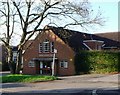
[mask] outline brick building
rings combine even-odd
[[[71,75],[75,74],[74,62],[74,58],[75,54],[81,50],[104,50],[105,47],[111,47],[115,46],[118,50],[120,47],[120,42],[114,41],[110,39],[91,34],[84,33],[75,31],[64,29],[60,27],[57,28],[55,27],[46,26],[43,31],[40,32],[34,40],[29,43],[28,47],[25,51],[23,55],[23,73],[26,74],[46,74],[51,75],[53,71],[55,75]],[[54,52],[55,49],[58,52]],[[54,62],[54,66],[53,64]]]
[[[119,41],[120,43],[120,31],[118,32],[113,32],[101,33],[96,33],[95,35],[106,38],[116,41]]]
[[[0,46],[0,62],[6,62],[7,58],[6,60],[7,56],[7,51],[4,45],[1,43]]]
[[[1,66],[0,70],[3,71],[8,71],[9,69],[8,62],[7,64],[8,57],[8,53],[6,48],[4,44],[2,43],[0,43],[0,68]],[[17,57],[17,47],[15,46],[11,46],[13,53],[13,62],[16,63]]]
[[[7,51],[5,47],[1,42],[0,45],[0,68],[1,66],[0,71],[4,70],[8,70],[7,57]]]

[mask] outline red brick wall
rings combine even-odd
[[[59,68],[57,69],[60,76],[61,75],[73,75],[75,73],[74,64],[74,51],[66,44],[57,36],[51,31],[44,31],[46,32],[42,32],[42,34],[37,37],[36,38],[35,40],[31,45],[26,51],[24,54],[23,59],[24,57],[23,62],[24,62],[23,65],[23,73],[28,74],[35,74],[36,72],[36,68],[28,67],[28,62],[33,58],[37,58],[41,57],[38,55],[42,53],[39,53],[39,43],[43,42],[46,38],[47,39],[52,42],[54,42],[54,46],[56,50],[57,48],[57,52],[56,56],[58,59],[58,63],[57,63]],[[66,69],[60,68],[60,61],[61,61],[64,60],[68,61],[69,65],[68,63],[68,68]]]
[[[97,46],[100,45],[98,46],[102,46],[103,43],[99,42],[95,41],[97,42],[85,42],[87,46],[88,46],[93,50],[97,50]]]

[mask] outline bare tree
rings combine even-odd
[[[12,15],[10,14],[11,8],[10,9],[10,4],[7,0],[7,2],[1,2],[1,7],[2,5],[1,9],[2,8],[0,11],[1,24],[0,25],[1,27],[5,25],[6,29],[7,30],[5,32],[3,32],[1,28],[1,32],[2,32],[4,33],[0,33],[2,34],[2,38],[1,36],[0,39],[4,44],[8,52],[8,58],[7,63],[8,61],[9,68],[11,72],[11,73],[15,73],[15,71],[12,65],[13,62],[12,61],[13,56],[12,49],[10,45],[10,41],[12,37],[14,30],[14,21],[15,23],[14,18],[15,15],[13,13]],[[10,23],[11,25],[11,30],[10,27]]]
[[[14,73],[19,73],[20,71],[22,57],[23,47],[26,42],[33,36],[36,31],[41,30],[42,30],[41,27],[44,23],[47,25],[57,25],[65,28],[70,26],[73,25],[78,25],[82,27],[86,27],[86,26],[95,24],[100,25],[102,25],[103,21],[102,22],[101,14],[99,14],[93,17],[91,14],[93,14],[93,10],[90,7],[90,3],[86,0],[82,2],[76,3],[70,2],[67,0],[38,0],[40,1],[34,0],[35,1],[29,0],[24,0],[20,1],[16,0],[11,0],[8,2],[2,2],[4,7],[0,7],[0,13],[1,17],[7,18],[5,20],[4,18],[4,23],[1,25],[6,25],[6,30],[8,30],[4,33],[5,35],[4,40],[2,37],[1,39],[4,43],[7,48],[8,48],[9,58],[13,57],[12,56],[12,51],[10,45],[10,43],[11,39],[17,30],[15,31],[14,32],[15,26],[19,27],[20,34],[21,36],[20,41],[18,45],[18,49],[17,51],[18,55],[17,57],[16,72]],[[7,61],[9,62],[11,68],[11,62],[12,60],[10,59],[11,61]],[[12,69],[10,69],[11,71],[12,73]],[[12,25],[11,22],[11,20],[12,21]],[[59,23],[62,22],[62,24]],[[12,20],[11,19],[9,18],[12,18]],[[11,31],[10,29],[11,27]]]

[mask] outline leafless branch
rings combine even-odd
[[[7,17],[6,13],[4,11],[0,10],[0,11],[3,15],[3,16]]]
[[[14,28],[15,20],[15,16],[13,16],[13,22],[12,27],[12,31],[10,35],[10,38],[12,36],[14,32]]]
[[[10,41],[10,16],[9,18],[10,12],[10,6],[8,1],[7,3],[7,7],[8,11],[6,19],[7,25],[6,23],[7,29],[7,40],[6,38],[8,44]]]
[[[0,37],[0,40],[4,42],[10,51],[11,53],[10,44],[11,38],[13,38],[13,35],[19,35],[20,37],[20,41],[18,44],[18,54],[20,54],[18,57],[19,62],[18,62],[17,66],[20,66],[21,63],[20,63],[21,56],[22,54],[21,53],[25,44],[36,32],[37,31],[44,31],[44,29],[39,29],[43,22],[47,20],[46,24],[51,25],[58,26],[57,22],[61,21],[62,23],[60,27],[66,28],[67,27],[78,25],[84,28],[89,27],[87,26],[95,24],[98,25],[102,25],[102,19],[100,14],[99,14],[95,17],[94,17],[91,15],[92,11],[89,6],[89,2],[86,1],[88,0],[82,0],[84,1],[78,4],[71,2],[67,2],[61,3],[65,0],[39,0],[39,4],[37,3],[35,4],[33,0],[23,0],[26,2],[14,0],[11,0],[11,2],[4,2],[3,7],[0,7],[0,15],[1,19],[4,18],[2,22],[0,22],[0,24],[4,25],[5,26],[6,24],[6,30],[4,37]],[[15,30],[16,27],[18,27],[18,25],[21,32],[20,33],[16,33]],[[63,32],[63,36],[64,34],[69,36],[64,30]],[[53,21],[58,20],[55,22]],[[33,31],[28,31],[31,30]]]
[[[19,9],[16,3],[17,2],[12,1],[14,6],[15,6],[18,12],[20,18],[21,24],[22,29],[23,27],[23,22],[25,22]]]

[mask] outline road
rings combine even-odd
[[[30,83],[4,83],[0,85],[2,86],[1,90],[3,94],[1,95],[41,95],[38,93],[44,93],[44,95],[49,95],[47,94],[56,95],[63,95],[61,94],[69,95],[73,95],[73,93],[77,95],[120,95],[119,88],[119,83],[118,78],[119,74],[111,75],[93,74],[89,74],[91,75],[78,75],[74,76],[58,77],[62,80],[58,80],[46,82]],[[8,94],[5,94],[6,93]]]

